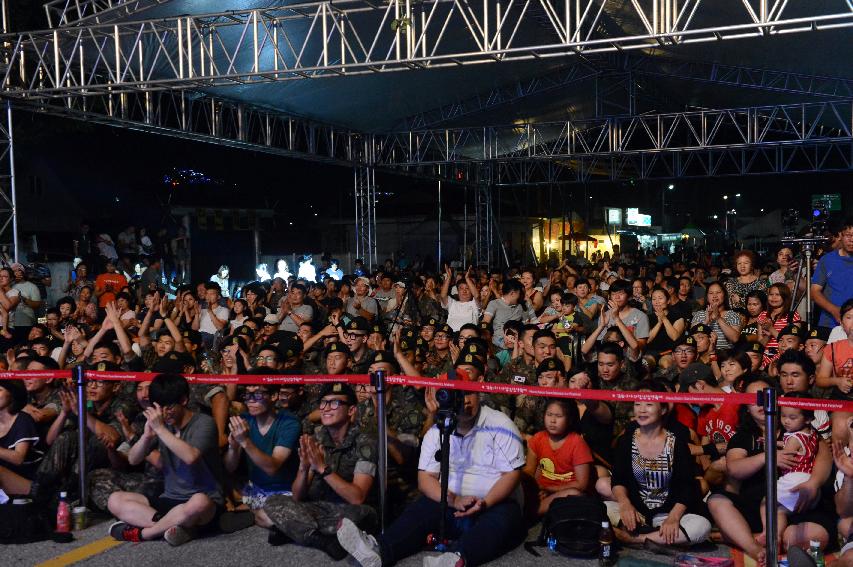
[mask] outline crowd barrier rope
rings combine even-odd
[[[611,390],[552,388],[491,382],[474,382],[402,375],[385,376],[385,382],[389,385],[440,388],[487,393],[614,402],[628,402],[641,401],[698,405],[711,404],[723,404],[752,405],[756,403],[755,395],[740,393],[710,394],[642,392]],[[190,384],[284,385],[295,384],[306,385],[343,382],[355,385],[372,383],[369,374],[326,375],[265,374],[241,375],[207,374],[183,374]],[[778,405],[814,410],[853,412],[853,401],[807,398],[787,398],[781,395],[777,400]],[[130,382],[139,382],[153,379],[157,373],[84,370],[85,381],[100,380]],[[29,378],[52,379],[68,379],[72,377],[72,370],[51,371],[0,371],[0,379],[22,379]]]
[[[718,394],[670,393],[606,390],[555,388],[488,382],[478,382],[398,375],[387,376],[380,370],[374,374],[342,375],[254,374],[250,375],[200,374],[183,374],[190,384],[283,385],[307,385],[337,382],[375,385],[378,393],[384,392],[386,387],[392,385],[437,388],[486,393],[626,403],[638,401],[700,405],[717,404],[762,405],[765,411],[765,446],[773,446],[776,438],[776,417],[779,405],[814,410],[853,412],[853,401],[777,397],[777,390],[768,388],[755,394],[736,393]],[[124,382],[140,382],[154,379],[157,373],[143,372],[123,372],[88,370],[79,365],[73,369],[50,371],[0,371],[0,380],[19,379],[48,379],[71,380],[78,393],[79,470],[85,470],[85,437],[87,433],[85,422],[85,382],[97,380]],[[765,464],[767,484],[766,513],[767,518],[766,535],[767,565],[776,565],[778,537],[775,512],[776,476],[775,451],[767,451]],[[379,424],[379,463],[380,525],[384,532],[385,522],[387,475],[387,437],[381,433],[385,431],[385,396],[379,395],[377,413]],[[80,479],[81,503],[85,504],[87,491],[86,474],[81,474]]]

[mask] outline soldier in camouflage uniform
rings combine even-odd
[[[532,436],[543,428],[546,398],[540,396],[518,395],[516,399],[516,409],[514,422],[523,436]],[[553,388],[565,388],[565,370],[562,362],[554,356],[541,361],[536,370],[538,386]]]
[[[79,479],[77,416],[73,413],[77,410],[77,397],[75,393],[63,391],[60,395],[62,400],[61,410],[48,434],[48,440],[54,439],[39,466],[31,490],[32,497],[41,501],[48,500],[60,491],[76,493]],[[87,425],[91,434],[87,436],[86,457],[87,472],[98,468],[111,467],[110,451],[120,446],[124,439],[122,426],[118,416],[122,415],[130,421],[137,415],[133,405],[117,394],[123,385],[119,382],[91,380],[86,383],[87,400],[92,404],[87,417]],[[94,368],[103,371],[118,371],[118,366],[112,363],[100,362]]]
[[[350,350],[352,358],[352,370],[353,374],[366,374],[373,353],[367,348],[366,343],[369,326],[367,321],[362,317],[355,317],[345,325],[342,331],[343,341]]]
[[[446,373],[452,369],[453,363],[450,353],[450,343],[453,339],[453,331],[447,324],[443,324],[436,329],[433,339],[433,346],[426,355],[425,367],[423,373],[424,376],[432,377]]]
[[[88,476],[89,498],[97,509],[108,511],[107,505],[110,494],[121,491],[143,494],[152,502],[165,490],[162,472],[151,463],[158,459],[159,452],[155,449],[146,459],[141,467],[130,467],[125,469],[107,468],[93,470]],[[141,410],[131,422],[123,413],[116,414],[121,427],[124,441],[118,448],[108,450],[120,454],[111,456],[111,461],[126,460],[127,453],[143,432],[146,420]],[[139,404],[139,410],[149,407],[148,391],[151,381],[137,382],[136,398]]]
[[[364,503],[369,501],[376,473],[377,451],[376,439],[363,431],[354,422],[358,411],[356,394],[350,386],[342,383],[333,383],[324,385],[320,405],[322,426],[314,436],[302,435],[299,449],[300,465],[293,487],[293,496],[273,495],[267,501],[263,509],[283,535],[298,544],[317,548],[326,552],[334,560],[343,559],[347,554],[337,542],[336,529],[341,518],[346,517],[364,529],[375,528],[375,511]]]
[[[417,277],[412,280],[411,287],[413,293],[417,301],[417,309],[419,316],[418,322],[424,326],[431,318],[437,322],[445,320],[445,312],[440,303],[425,293],[424,283]]]
[[[605,343],[599,349],[597,355],[597,372],[601,390],[622,391],[634,391],[639,383],[624,373],[624,350],[616,343]],[[614,439],[618,437],[625,429],[633,417],[633,403],[617,403],[613,409],[614,421]]]
[[[401,511],[405,505],[418,495],[417,484],[417,462],[420,437],[426,418],[423,394],[412,387],[388,385],[385,393],[388,446],[388,501],[391,505],[392,516]],[[377,394],[374,386],[360,383],[356,388],[359,404],[358,422],[361,430],[374,437],[378,437],[378,421],[376,412]],[[369,369],[371,373],[381,370],[388,376],[400,373],[392,352],[376,352]]]
[[[519,336],[519,340],[522,351],[522,355],[510,361],[501,371],[498,381],[503,383],[515,385],[536,385],[537,381],[536,369],[546,358],[553,357],[556,352],[556,339],[550,331],[537,329],[534,325],[527,325]],[[510,417],[514,419],[518,400],[514,396],[498,395],[492,396],[499,409]]]

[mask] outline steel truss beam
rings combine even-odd
[[[581,53],[597,53],[821,30],[853,26],[853,5],[847,0],[790,3],[786,0],[631,0],[539,0],[551,28],[543,28],[541,16],[527,9],[534,0],[478,3],[471,0],[425,0],[415,3],[392,0],[381,4],[366,0],[337,0],[296,4],[280,7],[97,25],[84,25],[9,36],[11,64],[2,85],[16,89],[19,96],[57,96],[74,92],[119,91],[141,89],[188,88],[432,68],[566,56]],[[601,25],[604,14],[618,19],[621,29]]]
[[[45,4],[44,7],[49,27],[54,28],[92,23],[102,24],[140,13],[150,8],[164,4],[172,0],[55,0]]]
[[[158,91],[143,93],[127,93],[112,95],[79,96],[16,103],[19,107],[32,111],[190,139],[217,143],[221,145],[262,151],[268,153],[313,161],[350,166],[365,154],[363,135],[354,131],[250,105],[243,104],[190,91]]]
[[[848,141],[853,135],[853,99],[812,103],[611,117],[490,127],[440,129],[406,132],[377,138],[376,165],[406,165],[422,163],[457,163],[467,161],[553,159],[714,149],[765,147],[806,144],[811,142]]]
[[[2,106],[5,115],[0,122],[0,261],[17,260],[19,256],[17,217],[13,133],[12,110],[8,103]]]
[[[365,166],[356,166],[354,170],[355,225],[356,231],[356,257],[363,259],[366,268],[371,271],[377,264],[376,204],[376,191],[375,172],[374,168]]]

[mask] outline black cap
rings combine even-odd
[[[239,350],[244,351],[248,351],[248,348],[246,340],[244,337],[236,335],[231,335],[223,339],[220,349],[221,350],[233,345],[237,345]]]
[[[479,329],[487,331],[491,333],[493,332],[493,327],[491,322],[481,322],[479,325]]]
[[[691,336],[687,335],[683,335],[675,342],[674,348],[681,346],[689,346],[697,349],[697,344],[695,338]]]
[[[415,351],[417,349],[415,340],[411,339],[404,339],[399,342],[399,347],[402,352],[408,352]]]
[[[485,371],[485,367],[482,361],[475,355],[469,352],[465,353],[461,353],[458,359],[454,362],[454,368],[463,365],[467,365],[472,366],[479,370],[481,376]]]
[[[200,345],[202,342],[202,337],[200,332],[196,330],[191,329],[187,329],[182,332],[182,337],[188,340],[195,345]]]
[[[324,385],[320,393],[320,399],[321,399],[329,395],[341,395],[346,396],[349,403],[353,405],[357,404],[357,399],[356,394],[352,387],[349,384],[338,382],[328,383]]]
[[[371,334],[376,333],[380,334],[384,334],[384,330],[383,325],[379,322],[375,322],[370,325],[369,333]]]
[[[780,330],[778,334],[778,338],[788,335],[797,337],[802,339],[805,335],[804,331],[799,325],[795,324],[789,324],[784,327]]]
[[[359,331],[365,333],[369,332],[370,327],[367,321],[364,317],[359,316],[352,319],[346,326],[346,331]]]
[[[703,323],[699,323],[690,328],[689,334],[692,335],[699,333],[702,333],[710,336],[711,332],[711,328],[707,325]]]
[[[351,357],[352,353],[345,343],[338,342],[331,343],[325,348],[324,353],[327,357],[331,353],[340,352],[346,354],[346,356]]]
[[[303,344],[301,338],[293,334],[288,334],[287,336],[283,336],[278,342],[278,349],[280,352],[283,360],[287,360],[299,356],[303,350]]]
[[[186,353],[181,353],[176,351],[172,351],[161,357],[159,357],[152,367],[152,372],[158,373],[181,374],[187,366],[194,367],[195,363],[192,358]]]
[[[254,338],[255,332],[252,328],[246,325],[242,325],[234,330],[234,335],[243,336],[247,337],[251,339]]]
[[[538,366],[536,370],[537,375],[547,372],[554,371],[565,372],[565,368],[563,364],[560,360],[555,357],[550,357],[543,360]]]
[[[386,363],[391,364],[395,371],[397,370],[398,366],[395,358],[393,353],[385,351],[375,351],[369,360],[369,365],[380,363]]]
[[[428,327],[426,326],[437,327],[439,323],[439,322],[435,317],[430,317],[423,323],[422,327]]]
[[[92,364],[90,370],[101,371],[118,372],[122,371],[121,366],[113,362],[105,361]]]
[[[824,342],[827,342],[829,338],[830,330],[824,327],[816,327],[810,331],[808,335],[807,340],[814,339],[820,340]]]
[[[705,364],[696,362],[689,365],[679,374],[678,380],[681,390],[685,390],[691,385],[699,381],[703,381],[711,385],[716,384],[711,368]]]

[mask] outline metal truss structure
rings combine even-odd
[[[139,13],[152,7],[164,4],[171,0],[54,0],[44,5],[45,14],[50,28],[57,28],[67,26],[82,25],[86,23],[105,23]]]
[[[422,163],[458,163],[467,161],[556,159],[600,157],[615,155],[689,151],[694,150],[751,148],[849,141],[853,138],[853,99],[810,103],[625,116],[616,116],[579,120],[518,124],[490,127],[454,128],[405,132],[385,137],[376,155],[376,165],[408,165]]]
[[[10,259],[18,260],[19,255],[17,217],[17,205],[15,175],[12,110],[11,105],[6,103],[6,122],[0,121],[0,259],[5,262]]]
[[[590,54],[822,30],[853,26],[853,4],[848,0],[826,0],[822,2],[790,2],[786,0],[542,0],[505,0],[501,1],[445,0],[402,1],[339,0],[293,4],[279,7],[104,24],[84,24],[8,36],[10,64],[2,84],[19,96],[40,97],[84,93],[190,88],[421,69]],[[604,20],[618,22],[618,26],[604,24]],[[542,9],[530,10],[531,3]]]
[[[377,264],[376,206],[377,202],[376,193],[375,168],[366,166],[359,166],[354,168],[354,188],[356,231],[356,257],[363,259],[365,267],[371,271]]]
[[[492,185],[486,184],[476,188],[474,197],[475,213],[475,234],[474,257],[476,265],[492,269],[493,256],[492,252],[495,235],[493,228],[495,224],[493,217],[492,198]]]

